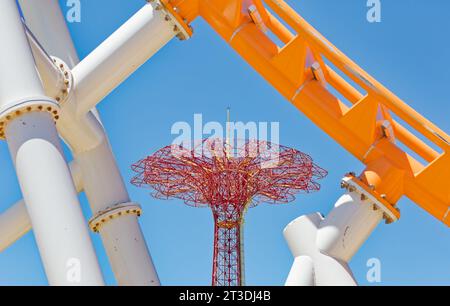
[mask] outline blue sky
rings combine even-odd
[[[317,163],[329,171],[329,175],[322,183],[322,189],[319,193],[298,197],[294,203],[284,206],[262,205],[249,211],[246,218],[245,238],[246,280],[249,285],[282,285],[292,264],[292,257],[283,239],[282,230],[291,221],[301,215],[317,211],[328,213],[342,192],[339,186],[340,179],[348,171],[361,172],[363,166],[287,102],[242,60],[200,19],[194,22],[195,35],[191,40],[183,42],[174,40],[101,103],[99,108],[124,178],[128,183],[132,175],[130,164],[172,142],[171,127],[177,121],[193,122],[194,113],[202,113],[205,121],[224,121],[226,107],[231,106],[234,121],[280,122],[281,143],[301,150],[313,156]],[[343,51],[410,105],[446,131],[450,132],[448,85],[450,81],[450,43],[444,37],[450,29],[450,2],[443,0],[412,0],[382,1],[382,23],[372,25],[366,21],[366,0],[333,1],[329,0],[288,1],[307,20]],[[403,219],[392,225],[380,225],[351,263],[357,280],[365,286],[368,259],[376,257],[382,261],[382,285],[450,284],[450,235],[448,229],[409,200],[404,199],[399,202]],[[146,191],[127,184],[132,198],[143,206],[144,214],[140,221],[162,283],[168,285],[209,285],[211,280],[213,222],[210,210],[187,207],[179,201],[159,201],[151,198]],[[145,1],[103,0],[90,1],[82,0],[82,22],[68,25],[81,58],[88,54],[143,5]],[[47,284],[31,232],[0,255],[0,284]],[[3,162],[0,174],[0,212],[21,197],[6,145],[1,143],[0,157]],[[92,234],[107,284],[116,284],[99,238]],[[87,218],[91,216],[85,197],[80,195]]]

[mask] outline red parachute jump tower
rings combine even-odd
[[[149,187],[154,191],[152,195],[158,199],[180,198],[188,205],[196,207],[208,207],[212,210],[215,223],[212,286],[243,286],[243,263],[242,232],[244,216],[247,209],[256,206],[260,203],[281,204],[289,203],[295,199],[294,195],[302,192],[307,193],[319,190],[320,186],[315,180],[326,176],[327,172],[313,163],[311,157],[297,150],[263,141],[247,141],[232,147],[226,142],[217,139],[203,141],[190,150],[174,145],[166,147],[133,165],[132,169],[139,174],[131,180],[134,185],[141,187]]]

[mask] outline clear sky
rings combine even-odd
[[[257,74],[202,21],[194,21],[195,36],[188,42],[173,41],[102,102],[99,108],[124,178],[128,183],[132,176],[130,164],[172,142],[171,127],[177,121],[193,122],[194,113],[202,113],[205,121],[225,121],[225,109],[231,105],[233,120],[280,122],[281,143],[301,150],[313,156],[317,163],[329,171],[319,193],[298,197],[294,203],[284,206],[262,205],[249,211],[246,219],[245,238],[246,279],[248,285],[283,285],[292,263],[292,257],[282,236],[283,227],[298,216],[318,211],[327,214],[342,193],[339,187],[340,178],[348,171],[361,172],[363,166],[287,102]],[[290,0],[290,4],[307,20],[343,51],[410,105],[446,131],[450,133],[448,85],[450,81],[449,44],[448,38],[450,2],[446,0],[382,0],[382,23],[370,24],[366,19],[366,0],[333,1],[329,0]],[[406,198],[399,202],[403,219],[392,225],[380,225],[350,264],[360,284],[366,285],[367,261],[373,257],[382,260],[382,285],[450,284],[450,233],[447,228]],[[187,207],[179,201],[158,201],[151,198],[146,190],[138,189],[127,183],[132,199],[143,205],[144,213],[140,221],[162,283],[168,285],[208,285],[211,281],[213,222],[210,210]],[[141,0],[82,0],[82,22],[68,25],[81,58],[87,55],[145,3]],[[0,284],[47,284],[33,236],[31,232],[0,256]],[[1,212],[21,197],[6,145],[1,143],[0,157],[3,162],[0,174]],[[107,284],[116,284],[99,238],[92,235]],[[91,216],[84,194],[81,198],[87,219]]]

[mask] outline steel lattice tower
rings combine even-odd
[[[160,199],[180,198],[188,205],[196,207],[210,207],[213,213],[215,223],[214,238],[214,251],[212,285],[238,286],[243,284],[242,239],[242,228],[246,210],[263,202],[274,204],[284,204],[295,200],[294,194],[320,190],[320,185],[314,180],[323,178],[328,173],[313,163],[311,157],[297,150],[263,141],[247,141],[232,147],[222,140],[213,140],[209,139],[202,142],[190,150],[174,145],[163,148],[154,154],[134,164],[131,168],[139,174],[131,180],[134,185],[148,187],[153,190],[153,196]]]

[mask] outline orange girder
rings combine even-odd
[[[444,223],[450,226],[450,138],[447,134],[410,107],[363,70],[319,33],[282,0],[165,0],[164,4],[181,17],[187,25],[199,16],[205,19],[215,31],[259,73],[285,97],[318,126],[367,166],[361,178],[365,183],[377,188],[377,193],[394,206],[403,194]],[[396,142],[401,143],[424,160],[420,161],[403,150]],[[350,107],[333,94],[329,87],[340,93],[349,102]],[[340,75],[344,75],[364,90],[364,95]],[[269,31],[284,44],[280,46],[269,35]],[[333,64],[340,72],[335,72],[327,65],[326,61]],[[370,182],[373,176],[366,173],[376,173],[377,182]],[[435,150],[416,135],[435,145]],[[398,122],[396,118],[406,123],[408,127]]]

